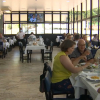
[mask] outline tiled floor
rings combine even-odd
[[[41,61],[41,57],[40,50],[38,51],[34,51],[32,55],[32,62],[30,63],[25,62],[27,61],[22,62],[24,63],[20,62],[19,55],[18,47],[14,47],[10,53],[9,51],[5,59],[0,58],[0,100],[45,100],[45,96],[44,93],[40,93],[39,90],[39,77],[42,73],[43,69],[43,62]],[[54,47],[53,54],[53,58],[57,53],[59,50],[60,52],[60,48]],[[48,61],[50,66],[53,64],[49,61]]]

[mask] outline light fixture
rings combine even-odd
[[[1,11],[8,13],[12,12],[11,11],[10,7],[8,6],[2,6],[1,9]]]
[[[3,2],[6,2],[6,0],[3,0]]]
[[[71,2],[68,0],[67,0],[67,2]]]

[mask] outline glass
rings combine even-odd
[[[68,33],[68,24],[61,24],[61,34],[66,33]]]
[[[78,22],[78,33],[81,34],[81,22]]]
[[[52,34],[52,24],[45,24],[45,34]]]
[[[86,17],[86,0],[82,3],[82,19],[85,19]]]
[[[79,4],[78,7],[78,20],[81,20],[81,4]]]
[[[77,33],[77,23],[74,23],[74,32]]]
[[[53,24],[53,34],[60,34],[60,24]]]
[[[4,22],[9,21],[11,21],[11,17],[10,14],[4,14]]]
[[[96,18],[92,18],[92,37],[94,34],[98,34],[98,17],[94,17]]]
[[[30,34],[31,34],[32,31],[35,35],[36,33],[36,29],[35,24],[28,24],[27,29],[27,33]]]
[[[98,0],[92,0],[92,16],[98,15]]]
[[[90,20],[89,18],[86,22],[86,28],[87,40],[91,41],[90,40]]]
[[[44,24],[37,24],[37,34],[44,34]]]
[[[11,24],[4,24],[4,34],[11,34]]]
[[[52,14],[45,14],[45,21],[50,22],[52,21]]]
[[[29,33],[28,32],[27,28],[27,24],[20,24],[20,26],[25,34]],[[34,34],[35,34],[35,33],[34,32]]]
[[[20,14],[20,21],[27,21],[27,14]]]
[[[12,14],[12,21],[19,21],[19,14]]]
[[[90,0],[87,0],[87,18],[90,17]]]
[[[99,18],[99,41],[100,39],[100,16]]]
[[[86,34],[86,21],[82,21],[82,34]]]
[[[66,14],[61,14],[61,23],[69,22],[68,21],[68,13]]]
[[[53,22],[55,22],[59,23],[60,21],[60,14],[53,14]]]
[[[77,11],[77,5],[74,9],[74,21],[77,21],[78,20]]]
[[[12,24],[12,34],[17,34],[19,31],[19,24]]]

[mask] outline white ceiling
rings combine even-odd
[[[9,6],[10,7],[12,11],[68,11],[72,9],[74,7],[75,7],[82,2],[86,0],[0,0],[0,9],[2,5],[3,6]],[[6,2],[3,2],[4,1]]]

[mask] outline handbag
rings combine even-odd
[[[41,74],[43,75],[40,75],[40,84],[39,91],[43,93],[44,91],[45,93],[45,87],[44,86],[45,82],[44,84],[45,80],[44,82],[45,74]]]

